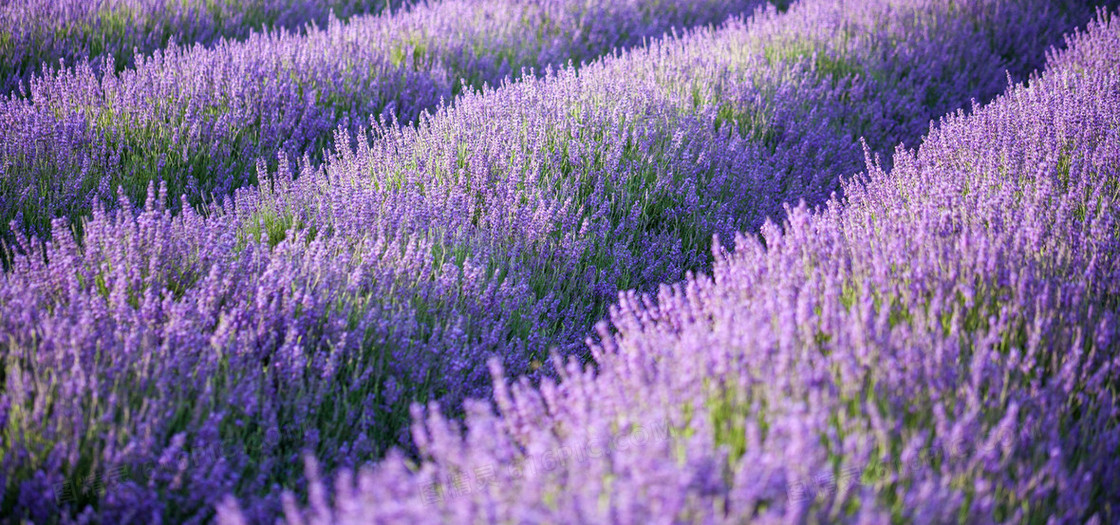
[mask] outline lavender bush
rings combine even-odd
[[[697,31],[593,64],[470,94],[407,128],[380,121],[356,139],[340,131],[338,152],[321,168],[305,164],[294,178],[283,160],[258,188],[243,188],[221,204],[173,213],[164,204],[169,197],[149,187],[146,207],[133,213],[129,203],[95,211],[79,235],[59,218],[48,243],[24,235],[0,288],[6,367],[3,400],[5,511],[42,521],[58,512],[115,521],[132,519],[203,520],[226,494],[241,496],[247,516],[264,520],[279,512],[281,488],[305,491],[300,455],[310,450],[332,471],[376,459],[390,444],[412,445],[405,435],[410,402],[438,400],[454,414],[463,398],[490,394],[486,358],[494,354],[508,373],[548,375],[540,366],[550,346],[570,355],[620,289],[648,290],[710,265],[710,237],[757,229],[770,217],[784,217],[783,202],[823,203],[864,161],[863,136],[874,152],[918,141],[932,117],[1003,89],[1007,67],[1020,76],[1041,62],[1047,43],[1092,14],[1086,6],[1042,1],[945,3],[912,1],[872,2],[855,11],[834,0],[795,3],[784,15],[770,9],[718,29]]]
[[[175,205],[183,193],[195,204],[255,181],[255,162],[262,158],[275,166],[278,151],[290,158],[320,158],[334,130],[364,124],[371,114],[406,122],[456,95],[464,85],[477,88],[529,69],[582,61],[659,35],[675,26],[716,23],[758,4],[759,0],[576,1],[457,0],[417,6],[407,11],[357,17],[344,24],[332,18],[327,26],[296,33],[281,30],[251,35],[245,42],[224,41],[211,48],[173,46],[136,59],[135,69],[101,76],[91,63],[61,70],[33,80],[26,97],[14,96],[0,102],[0,225],[14,220],[41,236],[49,233],[51,217],[66,216],[76,223],[100,199],[113,203],[119,187],[134,201],[142,200],[150,181],[166,182]]]
[[[407,0],[387,1],[381,0],[9,0],[0,5],[0,95],[17,91],[45,66],[57,67],[60,61],[70,65],[90,59],[96,70],[130,67],[137,52],[146,54],[164,47],[171,42],[210,44],[222,38],[245,38],[253,30],[265,28],[298,28],[309,23],[325,24],[330,14],[343,19],[355,14],[380,11],[384,7],[402,7]]]
[[[1118,404],[1120,271],[1120,23],[1104,16],[1068,41],[1072,49],[1053,58],[1045,75],[1013,87],[991,105],[942,119],[917,152],[899,147],[890,172],[869,159],[869,171],[821,209],[791,208],[785,221],[737,236],[733,250],[714,242],[714,271],[662,288],[655,297],[626,292],[592,345],[596,369],[556,357],[558,381],[507,383],[495,362],[495,403],[471,402],[463,425],[439,415],[438,407],[417,416],[414,431],[423,461],[415,467],[397,454],[355,476],[343,472],[332,485],[319,481],[315,461],[308,461],[313,482],[306,510],[289,497],[284,505],[289,523],[502,522],[596,523],[675,522],[729,523],[850,522],[871,523],[1116,522],[1120,474],[1120,408]],[[243,523],[232,500],[222,508],[221,523]]]

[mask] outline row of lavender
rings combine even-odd
[[[223,196],[243,185],[255,182],[257,160],[275,165],[278,151],[296,160],[304,155],[319,159],[337,127],[349,129],[368,123],[369,115],[406,122],[458,94],[464,83],[473,88],[521,74],[523,68],[543,68],[593,59],[616,48],[638,44],[673,28],[717,23],[759,4],[762,0],[594,0],[452,0],[418,5],[406,11],[353,18],[346,25],[334,19],[324,28],[297,33],[282,31],[256,33],[243,42],[225,40],[212,48],[174,46],[136,59],[135,68],[103,76],[89,63],[34,79],[26,97],[14,96],[0,102],[0,239],[11,239],[6,225],[12,220],[39,235],[48,234],[51,217],[67,217],[76,222],[101,198],[113,202],[120,187],[133,200],[143,200],[149,181],[164,181],[174,199],[185,193],[192,203]]]
[[[742,523],[858,522],[862,523],[1117,522],[1120,484],[1120,310],[1120,21],[1102,17],[1049,64],[1048,71],[969,115],[955,114],[938,123],[918,152],[899,148],[889,173],[877,165],[821,210],[791,209],[785,221],[736,238],[733,251],[714,243],[718,260],[712,273],[661,289],[656,298],[627,293],[593,345],[597,371],[557,359],[560,382],[508,384],[497,369],[495,403],[471,403],[464,430],[432,410],[413,429],[424,461],[414,472],[396,455],[357,476],[342,474],[333,485],[316,482],[306,511],[289,499],[286,507],[291,523],[465,523],[488,522],[617,523],[665,522]],[[234,501],[222,510],[223,522],[241,523]]]
[[[253,30],[265,28],[297,28],[310,23],[325,24],[330,14],[343,19],[355,14],[381,11],[385,7],[402,7],[402,0],[189,0],[9,0],[0,5],[0,95],[17,91],[45,67],[57,67],[60,61],[72,65],[89,59],[98,71],[104,66],[123,68],[132,64],[135,51],[144,54],[163,48],[172,41],[187,45],[194,43],[210,44],[222,38],[245,38]]]
[[[1017,75],[1040,63],[1046,44],[1092,15],[1080,2],[1021,1],[960,4],[913,1],[870,2],[857,13],[836,0],[811,0],[780,14],[773,9],[715,31],[701,31],[583,68],[471,94],[413,127],[380,126],[319,169],[305,167],[297,180],[283,171],[201,215],[189,207],[173,215],[154,194],[140,214],[96,212],[78,239],[58,220],[52,241],[42,248],[27,240],[0,290],[10,374],[0,406],[8,431],[1,473],[10,495],[4,509],[39,517],[86,507],[109,521],[150,513],[173,519],[204,516],[219,496],[232,492],[249,499],[247,512],[258,518],[276,512],[279,486],[300,488],[299,453],[311,450],[331,468],[359,465],[404,439],[410,402],[438,399],[454,408],[466,397],[488,395],[487,355],[497,355],[511,374],[530,373],[553,345],[570,354],[620,289],[647,289],[708,265],[711,235],[755,230],[789,201],[824,202],[844,176],[862,167],[861,135],[879,151],[918,140],[930,118],[1001,90],[1008,66]],[[56,486],[79,486],[86,477],[127,471],[113,486],[51,499]]]

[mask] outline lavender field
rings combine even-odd
[[[1120,2],[1111,0],[9,0],[0,14],[0,523],[1118,523],[1120,517]]]

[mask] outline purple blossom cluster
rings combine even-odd
[[[325,24],[331,14],[340,18],[402,6],[408,0],[173,0],[8,0],[0,5],[0,95],[17,91],[45,67],[57,67],[60,61],[70,65],[89,60],[96,70],[131,67],[136,52],[145,54],[167,46],[171,42],[187,45],[194,43],[211,44],[222,38],[244,38],[254,30],[265,28],[298,28],[310,23]]]
[[[864,167],[865,155],[920,141],[931,119],[1003,91],[1009,76],[1024,78],[1068,29],[1093,16],[1081,2],[873,0],[854,10],[840,0],[805,0],[782,12],[772,7],[714,29],[695,30],[581,67],[556,70],[468,93],[406,128],[379,117],[357,136],[339,129],[335,152],[321,165],[288,161],[284,147],[275,166],[253,160],[261,181],[209,206],[192,207],[181,187],[145,179],[146,205],[135,210],[125,189],[114,203],[91,199],[92,213],[79,232],[55,213],[49,237],[20,233],[0,285],[0,337],[5,363],[0,400],[2,513],[35,519],[202,521],[231,493],[249,520],[265,520],[296,504],[281,498],[284,488],[322,499],[322,487],[304,475],[300,457],[312,453],[328,472],[357,469],[395,445],[436,459],[409,476],[399,452],[377,468],[400,478],[359,491],[393,511],[416,512],[413,489],[444,505],[431,516],[457,517],[462,509],[508,509],[517,521],[549,518],[547,509],[597,500],[628,477],[616,470],[594,477],[605,458],[655,442],[619,468],[638,476],[644,461],[684,452],[709,435],[682,427],[681,415],[721,409],[730,422],[710,450],[745,450],[742,415],[755,401],[733,387],[742,365],[782,389],[799,376],[781,374],[803,354],[763,351],[722,362],[710,378],[688,360],[740,352],[756,332],[725,340],[698,335],[708,321],[730,330],[771,328],[774,342],[797,343],[802,315],[835,315],[819,336],[839,360],[847,341],[839,323],[848,311],[783,310],[791,280],[746,279],[736,293],[779,286],[763,303],[703,310],[703,297],[679,293],[688,308],[629,297],[614,317],[620,331],[590,352],[580,343],[622,290],[650,291],[699,271],[726,272],[735,257],[711,254],[711,237],[758,231],[769,221],[802,221],[813,214],[784,207],[787,202],[827,203],[833,193],[866,191],[841,182]],[[342,52],[279,43],[295,37],[273,34],[203,50],[160,52],[150,62],[188,71],[172,83],[143,76],[151,64],[89,84],[73,69],[35,84],[45,100],[93,102],[97,111],[127,107],[129,82],[179,89],[201,77],[260,84],[257,77],[169,58],[255,50],[271,41],[281,64],[362,56],[357,44]],[[620,418],[552,424],[557,412],[667,413],[684,435],[657,439]],[[468,471],[447,466],[458,432],[438,414],[409,434],[412,403],[438,402],[452,418],[465,414],[473,433],[459,449]],[[616,522],[657,510],[661,497],[693,494],[656,483],[609,502]],[[449,499],[434,477],[473,473],[476,466],[501,488],[502,507],[475,507],[479,481],[463,482],[463,497]],[[686,469],[702,493],[718,498],[724,465],[706,455]],[[658,362],[677,375],[670,383],[708,389],[713,401],[701,405],[659,389]],[[809,280],[819,258],[845,255],[840,240],[816,259],[775,261],[775,274],[804,267]],[[916,297],[899,283],[858,304],[879,308]],[[550,352],[596,362],[600,371],[542,367]],[[150,102],[152,108],[245,121],[209,106]],[[620,354],[645,324],[684,340],[650,338],[638,352]],[[341,39],[363,23],[357,20],[297,39]],[[526,383],[493,388],[488,361]],[[764,428],[770,410],[796,402],[776,395],[757,400]],[[578,453],[551,446],[569,430],[580,432]],[[504,468],[527,454],[540,459],[530,474]],[[579,460],[568,490],[552,464],[573,462]],[[545,56],[566,45],[550,35],[530,57]],[[568,409],[555,394],[595,387]],[[465,398],[496,398],[504,420]],[[245,90],[246,107],[266,107],[264,91]],[[781,235],[767,225],[767,247],[777,256]],[[622,359],[636,376],[613,371],[611,359]],[[897,314],[904,321],[925,313],[916,307]],[[700,290],[708,280],[696,278],[680,289]],[[229,147],[229,137],[205,143],[207,148]],[[735,253],[768,253],[755,243]],[[877,261],[861,253],[850,256],[862,265]],[[908,170],[902,155],[892,173]],[[858,288],[843,299],[866,298]],[[519,500],[534,487],[550,489]]]
[[[150,181],[163,181],[175,205],[183,194],[194,204],[227,195],[235,188],[255,182],[257,160],[276,166],[278,152],[291,159],[320,159],[336,128],[349,129],[367,122],[370,115],[405,122],[457,95],[465,87],[476,89],[522,73],[523,69],[576,63],[659,36],[674,27],[717,23],[759,4],[761,0],[593,0],[455,0],[414,6],[407,10],[352,18],[345,24],[332,17],[327,25],[294,32],[283,30],[255,33],[243,41],[224,40],[211,47],[175,45],[136,57],[134,67],[102,76],[91,62],[34,77],[26,92],[0,101],[0,238],[8,238],[10,220],[40,236],[48,235],[52,217],[69,217],[77,226],[98,200],[113,203],[120,188],[134,201],[142,201]]]
[[[1102,12],[1095,24],[1067,39],[1070,49],[1051,57],[1046,73],[1012,87],[990,104],[941,119],[917,151],[899,147],[889,170],[870,157],[868,172],[844,185],[844,195],[815,210],[801,204],[788,209],[785,219],[736,236],[734,249],[715,241],[713,271],[661,288],[656,296],[625,292],[591,345],[595,367],[556,356],[557,380],[509,382],[496,361],[494,402],[468,402],[465,422],[417,409],[413,431],[422,462],[413,465],[395,452],[376,466],[321,482],[315,460],[307,460],[311,484],[306,505],[286,496],[285,513],[290,523],[405,523],[546,522],[550,523],[1057,522],[1115,523],[1120,483],[1120,407],[1116,388],[1120,381],[1120,58],[1120,23]],[[219,511],[223,523],[245,523],[231,499]]]

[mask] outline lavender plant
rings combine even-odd
[[[715,269],[649,295],[623,293],[593,348],[596,369],[556,356],[558,381],[508,383],[496,362],[494,403],[471,402],[463,425],[441,416],[437,407],[416,415],[414,431],[424,462],[412,466],[397,453],[358,474],[342,473],[332,485],[320,480],[315,461],[307,462],[312,484],[306,509],[287,497],[285,514],[290,523],[477,522],[615,523],[622,522],[782,523],[793,522],[1115,522],[1120,437],[1118,312],[1120,305],[1120,23],[1103,13],[1096,23],[1069,39],[1071,49],[1053,58],[1046,74],[1014,87],[988,106],[941,119],[918,151],[898,148],[890,172],[869,158],[869,171],[821,209],[791,208],[785,221],[737,236],[733,250],[714,242]],[[243,523],[232,499],[220,512],[221,523]]]
[[[0,95],[16,92],[44,67],[57,67],[60,61],[73,65],[89,59],[97,71],[130,67],[137,52],[146,54],[165,47],[171,42],[211,44],[222,38],[244,38],[254,30],[283,27],[295,29],[310,23],[325,24],[330,14],[340,18],[404,5],[404,1],[360,0],[15,0],[0,5],[0,66]]]
[[[592,64],[469,94],[408,128],[381,121],[358,139],[340,131],[338,152],[319,168],[305,162],[295,178],[283,159],[258,188],[243,188],[221,204],[174,213],[165,206],[168,196],[150,188],[145,209],[133,211],[128,201],[96,210],[78,235],[58,218],[49,242],[24,235],[0,289],[6,367],[4,389],[5,445],[0,471],[7,489],[3,510],[42,521],[59,512],[116,521],[151,515],[170,520],[206,519],[219,498],[236,493],[254,521],[277,515],[281,489],[307,490],[298,459],[309,450],[332,472],[374,459],[394,442],[407,446],[408,405],[437,399],[454,414],[464,398],[490,395],[486,357],[494,355],[509,374],[534,374],[551,346],[566,354],[583,354],[578,342],[622,289],[648,290],[709,266],[710,237],[759,228],[768,217],[784,217],[783,201],[823,203],[863,162],[862,135],[875,152],[918,140],[932,117],[1001,90],[1008,66],[1019,76],[1041,62],[1045,41],[1092,15],[1084,5],[1037,1],[957,3],[902,1],[868,3],[858,12],[832,0],[796,3],[783,15],[772,9],[715,30],[696,31]],[[111,487],[94,486],[52,499],[55,487],[75,487],[123,471]]]
[[[223,41],[210,48],[176,46],[137,57],[134,69],[103,76],[89,63],[49,73],[32,81],[26,97],[13,96],[0,103],[0,225],[14,220],[42,237],[50,231],[50,218],[65,216],[77,224],[98,199],[113,203],[119,187],[134,201],[142,201],[150,181],[163,181],[175,206],[183,193],[195,204],[255,181],[255,163],[262,158],[275,166],[278,151],[295,160],[305,155],[318,160],[336,128],[361,125],[371,114],[406,122],[456,95],[465,86],[476,88],[521,74],[523,69],[589,60],[614,49],[638,44],[675,26],[716,23],[758,4],[760,0],[575,1],[460,0],[418,5],[407,11],[355,18],[344,24],[332,18],[327,26],[296,33],[282,30],[254,34],[243,42]]]
[[[768,217],[781,217],[783,201],[824,203],[843,175],[857,172],[864,159],[861,135],[878,149],[919,138],[916,121],[928,122],[928,113],[967,103],[959,94],[998,88],[1005,73],[984,69],[999,60],[977,47],[977,34],[1003,20],[1052,24],[1051,4],[987,4],[964,10],[941,6],[884,3],[857,15],[837,3],[823,3],[758,15],[747,25],[733,24],[716,33],[702,32],[615,60],[541,80],[528,79],[492,92],[463,97],[455,109],[443,111],[414,128],[377,127],[375,137],[337,155],[321,170],[304,169],[298,178],[282,172],[236,208],[235,228],[246,242],[276,244],[301,231],[338,243],[338,256],[369,243],[394,242],[410,253],[420,267],[451,272],[450,289],[437,294],[398,286],[422,326],[438,326],[453,338],[445,348],[440,331],[424,332],[429,349],[419,355],[411,344],[393,343],[387,376],[410,390],[409,400],[438,397],[453,407],[468,395],[486,395],[483,357],[492,353],[518,375],[538,368],[550,346],[564,353],[580,352],[579,341],[621,289],[648,289],[707,266],[711,236],[758,229]],[[480,323],[473,292],[464,296],[457,286],[479,287],[479,279],[488,289],[509,290],[510,297]],[[1036,39],[1019,39],[1022,56],[1041,55]],[[799,49],[805,54],[773,57],[774,47]],[[912,37],[908,47],[897,44],[898,34],[921,35]],[[998,34],[993,49],[1016,35]],[[957,99],[931,97],[930,93],[956,93]],[[454,378],[431,384],[432,374]],[[625,72],[629,77],[623,86],[615,80]],[[1025,34],[1047,34],[1045,26]]]

